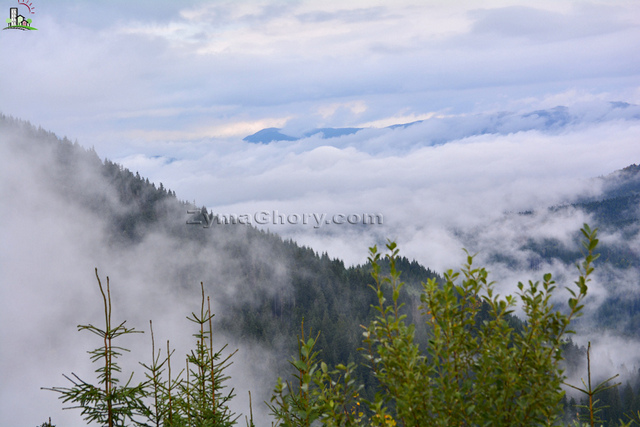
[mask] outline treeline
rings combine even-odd
[[[41,172],[52,191],[64,198],[69,202],[80,205],[108,220],[110,224],[110,237],[121,243],[138,242],[150,226],[178,218],[182,219],[187,208],[194,205],[177,199],[175,191],[169,190],[161,183],[157,186],[149,180],[108,159],[102,161],[93,148],[86,149],[79,145],[77,141],[72,142],[67,137],[59,138],[53,133],[32,125],[28,122],[0,114],[0,126],[6,134],[12,135],[6,140],[11,144],[11,148],[36,161],[46,160],[46,164],[41,165]]]

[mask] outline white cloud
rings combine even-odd
[[[431,113],[417,114],[406,114],[396,115],[364,123],[358,125],[358,127],[386,127],[394,125],[403,124],[407,124],[418,121],[427,120],[437,115],[432,112]]]
[[[169,141],[199,140],[205,138],[212,138],[243,137],[249,135],[265,128],[274,127],[281,127],[285,125],[289,119],[287,116],[283,118],[266,118],[258,120],[246,121],[240,121],[228,123],[221,123],[217,125],[182,131],[178,130],[132,130],[128,132],[128,136],[132,139],[143,139],[149,141],[156,141],[160,140]]]
[[[547,131],[530,130],[465,137],[434,146],[429,142],[434,128],[427,124],[392,130],[366,130],[336,139],[326,140],[315,137],[290,142],[282,141],[266,145],[232,142],[203,143],[200,149],[203,155],[192,154],[178,162],[166,163],[154,158],[146,166],[140,157],[122,159],[126,165],[174,189],[189,201],[193,199],[223,213],[242,213],[276,209],[282,212],[383,212],[386,226],[376,232],[413,241],[412,232],[424,229],[460,229],[500,217],[503,213],[537,209],[567,202],[577,192],[598,191],[590,188],[588,178],[605,174],[633,162],[639,126],[636,121],[611,120],[596,124],[578,122],[557,130]],[[494,116],[471,118],[471,130],[491,124]],[[462,117],[451,123],[450,130],[467,128],[467,118]],[[281,230],[299,237],[306,233],[316,234],[317,230],[298,230]],[[357,260],[358,254],[342,251],[331,255]]]
[[[129,138],[131,130],[159,140],[200,135],[214,122],[214,127],[281,117],[301,121],[316,120],[315,126],[384,125],[389,118],[424,118],[432,112],[466,113],[492,106],[500,108],[515,100],[570,91],[630,93],[638,87],[632,83],[637,65],[638,14],[629,2],[593,6],[586,2],[564,5],[539,1],[533,9],[517,1],[484,2],[480,11],[475,2],[457,2],[455,6],[441,2],[351,3],[309,1],[297,3],[266,2],[164,3],[147,10],[148,2],[128,2],[126,18],[117,4],[97,3],[90,8],[64,1],[55,8],[40,8],[41,31],[28,34],[8,34],[0,42],[6,51],[29,51],[30,63],[0,58],[0,66],[14,77],[0,83],[4,95],[0,110],[26,118],[63,134],[71,135],[113,157],[118,155],[113,139]],[[533,29],[513,25],[539,14]],[[111,18],[107,24],[94,25],[98,16]],[[547,34],[551,39],[538,39],[531,34]],[[223,129],[217,135],[230,135],[233,131]],[[70,14],[77,18],[70,22],[62,18]]]
[[[351,102],[333,103],[326,105],[322,105],[318,107],[318,112],[322,117],[322,118],[326,119],[336,114],[339,109],[346,109],[350,110],[353,114],[359,114],[365,112],[367,108],[366,102],[362,101],[349,101]]]

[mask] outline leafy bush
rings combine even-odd
[[[365,359],[380,387],[374,402],[358,400],[358,388],[351,376],[354,366],[339,366],[331,372],[313,350],[316,339],[301,338],[298,357],[291,360],[297,382],[277,381],[270,407],[280,426],[310,426],[317,420],[332,426],[379,425],[432,426],[474,426],[553,425],[559,420],[560,404],[565,392],[560,388],[564,378],[561,366],[563,341],[571,332],[570,322],[581,314],[596,256],[597,232],[584,224],[584,261],[578,265],[579,274],[574,288],[569,288],[568,312],[564,314],[549,302],[556,288],[551,274],[545,274],[542,281],[519,283],[516,295],[501,296],[497,294],[486,270],[473,266],[473,256],[467,254],[467,261],[460,272],[446,271],[443,285],[432,279],[423,284],[421,311],[431,334],[425,355],[414,341],[415,325],[407,325],[398,300],[403,286],[395,263],[399,252],[395,243],[388,243],[389,276],[381,277],[380,256],[375,246],[371,248],[369,257],[378,301],[376,318],[364,329]],[[519,300],[526,317],[522,330],[515,330],[507,319]],[[480,316],[483,305],[488,311],[488,316]]]

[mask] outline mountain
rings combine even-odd
[[[625,229],[629,226],[633,227],[640,219],[640,166],[633,164],[623,169],[612,173],[607,176],[598,178],[603,190],[601,195],[594,199],[589,199],[580,201],[574,205],[585,211],[594,215],[597,220],[607,227],[614,229]]]
[[[611,245],[606,242],[602,246],[601,255],[608,264],[624,271],[634,271],[640,267],[640,252],[634,243],[640,235],[640,166],[635,164],[598,179],[603,185],[603,195],[596,200],[586,201],[576,204],[577,207],[592,215],[602,228],[618,238]],[[619,271],[615,270],[608,277],[612,280],[607,288],[609,292],[604,302],[600,305],[595,317],[597,323],[602,330],[613,330],[628,337],[636,337],[640,328],[640,294],[629,290],[636,289],[640,284],[628,281],[634,276],[621,277]]]
[[[302,137],[294,137],[281,133],[279,128],[266,128],[244,138],[242,140],[253,143],[268,143],[278,141],[295,141],[312,136],[320,134],[321,138],[326,139],[334,138],[355,133],[363,128],[321,128],[313,129],[304,133]]]
[[[602,276],[601,300],[595,311],[587,314],[591,330],[600,333],[614,333],[630,338],[636,337],[640,328],[640,295],[637,291],[640,287],[638,272],[640,268],[640,251],[636,243],[640,236],[640,166],[633,164],[606,176],[593,179],[593,185],[602,189],[597,196],[577,197],[575,202],[566,205],[549,207],[547,214],[562,216],[576,210],[590,216],[590,226],[600,228],[601,236],[598,251],[600,258],[596,267]],[[577,231],[573,237],[573,244],[569,247],[558,239],[550,238],[542,240],[526,239],[518,249],[530,254],[527,260],[528,265],[524,265],[509,254],[501,253],[493,253],[493,261],[505,264],[511,268],[529,268],[537,270],[542,266],[557,262],[566,265],[575,264],[581,257],[579,242],[582,236]],[[535,215],[539,212],[528,211],[518,215]]]
[[[370,286],[370,265],[346,267],[342,261],[249,225],[235,224],[215,225],[208,228],[186,224],[204,222],[203,209],[178,199],[176,193],[106,159],[101,161],[96,152],[20,120],[0,115],[0,148],[5,165],[14,165],[15,173],[5,175],[15,182],[12,199],[25,213],[11,217],[25,220],[21,224],[34,224],[28,217],[46,218],[50,226],[30,235],[39,244],[50,243],[56,252],[48,252],[49,261],[36,257],[24,260],[25,265],[7,265],[0,274],[8,295],[15,294],[15,303],[30,312],[31,300],[23,301],[19,297],[25,287],[34,287],[33,292],[42,293],[52,286],[62,289],[41,308],[48,319],[68,319],[73,326],[85,319],[75,318],[82,313],[69,313],[66,301],[74,300],[73,294],[64,292],[63,283],[76,275],[73,270],[102,265],[112,266],[115,271],[106,272],[114,277],[113,292],[126,292],[131,298],[121,298],[120,302],[144,322],[148,305],[163,307],[161,314],[169,316],[171,304],[185,300],[195,285],[202,281],[216,308],[216,325],[225,336],[248,348],[256,348],[269,371],[264,382],[272,386],[277,375],[287,372],[287,360],[296,350],[296,338],[303,323],[306,331],[320,332],[317,350],[329,365],[357,361],[362,335],[361,325],[371,321],[376,297]],[[640,166],[633,165],[599,179],[604,190],[599,197],[577,201],[574,205],[549,208],[552,213],[571,208],[591,213],[599,221],[595,226],[618,231],[623,235],[637,236],[639,225]],[[602,327],[633,334],[640,328],[640,297],[612,291],[596,313]],[[409,259],[400,258],[398,267],[406,284],[401,295],[410,322],[415,322],[417,342],[426,343],[428,333],[420,320],[419,299],[420,283],[430,278],[442,279],[437,273]],[[637,248],[603,242],[601,266],[611,266],[612,278],[623,268],[634,269],[640,264]],[[576,250],[566,250],[560,242],[550,240],[542,243],[530,241],[522,243],[541,260],[571,263],[580,256]],[[47,279],[43,283],[27,281],[24,275],[33,270],[45,270]],[[315,130],[328,137],[356,132],[356,128]],[[371,397],[374,391],[373,378],[363,371],[358,371],[368,387],[362,392]],[[556,115],[537,114],[545,120],[558,124],[567,118],[559,109]],[[29,331],[39,330],[40,326],[31,324],[32,316],[23,321]],[[273,127],[264,137],[282,135]],[[89,284],[78,284],[72,292],[81,292]],[[73,227],[76,222],[91,224],[91,228]],[[572,350],[573,359],[583,356],[578,348]],[[13,224],[16,233],[24,231],[24,227]],[[51,342],[46,334],[38,340]],[[56,270],[58,263],[69,267]],[[18,246],[17,239],[8,244]]]
[[[525,112],[501,112],[452,116],[435,116],[428,119],[387,126],[378,130],[382,131],[417,126],[425,126],[431,136],[424,144],[442,144],[446,142],[476,135],[491,134],[508,134],[522,131],[537,130],[548,132],[554,132],[573,124],[578,124],[585,120],[592,121],[600,121],[616,119],[625,119],[640,120],[640,106],[623,102],[610,102],[591,109],[561,106]],[[280,128],[267,128],[244,138],[245,141],[256,143],[268,143],[282,141],[297,141],[321,133],[323,139],[330,139],[355,133],[364,129],[356,127],[346,128],[318,128],[304,132],[302,136],[296,137],[282,133]]]
[[[245,141],[253,143],[269,143],[275,141],[294,141],[298,139],[284,134],[280,132],[281,129],[272,127],[263,129],[251,135],[242,139]]]
[[[563,213],[571,209],[577,209],[591,216],[594,226],[610,234],[623,236],[623,240],[617,239],[611,243],[605,241],[600,244],[599,251],[608,264],[623,269],[635,268],[640,266],[640,253],[631,243],[640,233],[640,166],[633,164],[623,169],[614,172],[604,177],[594,178],[593,183],[603,189],[597,196],[580,197],[573,203],[561,206],[550,207],[549,212]],[[540,255],[541,259],[556,259],[565,263],[572,263],[580,258],[580,252],[563,250],[559,241],[551,239],[541,244],[527,242],[527,247]]]

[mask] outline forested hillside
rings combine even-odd
[[[356,349],[360,344],[360,324],[366,323],[375,297],[368,286],[372,282],[367,266],[346,268],[343,262],[298,245],[290,240],[284,241],[277,235],[259,230],[249,225],[233,224],[219,225],[206,229],[185,222],[201,220],[201,215],[189,215],[186,211],[194,209],[194,205],[177,199],[175,193],[140,176],[107,159],[101,161],[93,149],[87,150],[65,138],[59,139],[53,134],[16,119],[2,117],[4,131],[17,131],[20,136],[17,147],[29,157],[45,150],[54,152],[55,162],[46,165],[46,175],[53,187],[70,205],[80,205],[98,214],[107,221],[110,246],[115,250],[139,243],[147,233],[161,231],[175,238],[197,244],[196,252],[212,246],[222,250],[215,253],[226,257],[222,262],[228,274],[236,275],[234,295],[252,295],[248,300],[229,297],[224,302],[225,312],[218,313],[222,326],[243,338],[262,341],[270,345],[285,342],[285,355],[295,348],[295,338],[303,318],[310,329],[323,332],[319,344],[328,362],[337,363],[356,356]],[[202,281],[206,284],[214,280],[206,263],[189,263],[179,268],[174,277],[176,286]],[[421,281],[437,276],[432,271],[403,258],[400,263],[404,279],[417,289]],[[96,182],[94,172],[104,179]],[[87,181],[98,184],[87,186]]]
[[[114,252],[134,251],[138,247],[147,249],[150,238],[180,249],[180,257],[158,249],[157,262],[165,279],[178,290],[203,281],[206,290],[216,301],[216,327],[240,341],[256,343],[274,353],[281,362],[274,374],[285,375],[288,357],[296,352],[301,323],[307,331],[321,332],[315,347],[329,366],[361,361],[362,325],[368,325],[375,316],[376,293],[370,288],[372,265],[347,266],[341,261],[249,225],[236,224],[216,225],[206,228],[186,223],[202,219],[201,214],[189,215],[186,211],[198,209],[194,204],[179,200],[179,195],[107,159],[101,160],[94,151],[18,119],[0,116],[0,127],[4,135],[3,144],[11,144],[9,152],[23,160],[33,159],[33,171],[25,172],[46,183],[46,188],[71,209],[86,211],[102,219],[108,241],[98,242]],[[632,165],[603,179],[603,194],[595,200],[576,201],[571,207],[591,213],[599,228],[634,237],[639,231],[640,167]],[[419,311],[421,283],[431,278],[442,284],[443,277],[416,262],[400,256],[396,265],[405,284],[398,301],[405,304],[407,322],[416,324],[416,342],[423,347],[428,343],[427,330]],[[637,333],[640,326],[640,297],[613,294],[600,307],[596,317],[603,329],[610,328],[629,334]],[[611,407],[601,415],[605,421],[621,419],[623,413],[640,410],[639,382],[637,378],[627,378],[623,388],[613,389],[601,399]],[[617,268],[636,268],[640,263],[638,249],[605,243],[600,246],[601,262]],[[527,242],[528,248],[544,260],[555,259],[571,264],[580,258],[580,253],[551,240],[543,243]],[[376,390],[371,372],[360,368],[356,372],[365,384],[362,394],[372,399]],[[585,350],[568,343],[566,355],[569,360],[568,371],[584,357]],[[509,317],[510,324],[517,330],[523,326],[517,318]],[[496,261],[510,262],[507,254],[496,254]],[[564,403],[567,412],[573,411],[568,398]],[[488,320],[481,313],[476,322]],[[381,260],[383,273],[389,265]],[[530,267],[535,270],[538,264],[533,261]],[[559,211],[568,207],[552,207]]]

